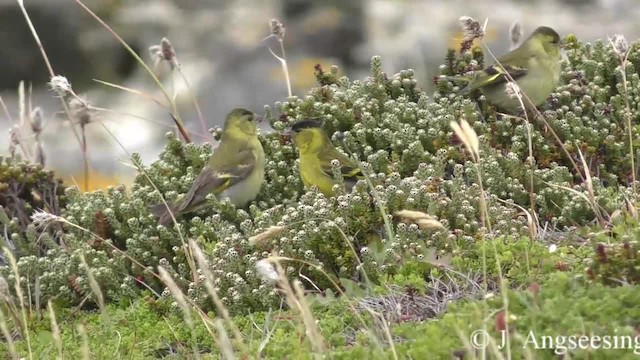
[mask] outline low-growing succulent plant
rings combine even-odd
[[[301,277],[308,288],[326,289],[343,279],[376,281],[397,272],[406,262],[428,262],[432,254],[452,254],[463,262],[454,261],[453,266],[469,270],[464,262],[477,262],[478,242],[487,239],[527,239],[532,227],[561,229],[588,224],[613,212],[626,199],[633,198],[626,114],[639,119],[637,68],[640,64],[640,46],[632,44],[624,67],[612,45],[601,42],[587,45],[570,36],[567,40],[568,60],[563,62],[562,84],[540,110],[546,121],[531,116],[531,128],[525,118],[498,114],[482,99],[463,98],[456,87],[443,77],[436,78],[437,90],[431,97],[419,88],[412,69],[389,76],[383,72],[380,57],[371,60],[371,76],[359,81],[316,69],[320,85],[301,98],[293,96],[264,110],[275,132],[260,135],[267,157],[265,182],[257,199],[243,210],[211,196],[206,207],[180,219],[176,226],[159,226],[147,207],[164,199],[171,201],[187,191],[212,151],[209,145],[184,144],[170,134],[159,160],[143,168],[130,190],[120,186],[101,192],[81,193],[72,188],[65,191],[62,216],[68,223],[61,226],[57,245],[44,253],[32,252],[19,254],[18,265],[26,286],[33,290],[33,277],[39,277],[41,296],[78,304],[89,289],[78,255],[84,253],[108,300],[116,300],[146,287],[169,297],[161,282],[152,275],[159,265],[166,269],[192,300],[207,309],[213,308],[203,283],[203,275],[194,268],[187,242],[195,239],[207,256],[215,287],[225,305],[233,312],[262,309],[279,304],[279,290],[256,273],[255,263],[273,254],[282,257],[286,275]],[[320,119],[337,147],[359,160],[367,179],[359,182],[351,192],[327,198],[315,189],[304,189],[298,174],[297,150],[277,132],[306,117]],[[442,75],[452,75],[482,67],[482,50],[473,48],[458,55],[450,50],[441,69]],[[450,122],[465,119],[479,136],[481,159],[477,167],[452,133]],[[402,209],[420,210],[438,220],[439,227],[424,227],[392,215]],[[487,194],[489,229],[480,218],[482,188]],[[520,254],[501,254],[508,267],[522,261]],[[537,220],[532,222],[521,209],[533,210]],[[523,281],[521,267],[511,274]],[[629,84],[621,85],[623,67]],[[635,145],[639,138],[635,128],[631,131]],[[268,236],[255,236],[276,227]],[[134,154],[133,163],[141,164],[140,157]],[[542,259],[537,265],[548,266]]]

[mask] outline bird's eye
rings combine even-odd
[[[254,118],[252,114],[251,115],[247,115],[245,118],[246,120],[250,122],[253,121],[253,117]]]

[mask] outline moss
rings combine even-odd
[[[640,299],[640,293],[633,287],[608,288],[603,285],[590,285],[583,280],[563,273],[556,273],[543,282],[535,293],[528,289],[508,291],[509,303],[512,357],[524,356],[523,346],[529,330],[538,336],[580,335],[584,334],[634,336],[640,311],[635,305]],[[74,327],[82,323],[87,330],[92,354],[97,358],[120,353],[136,359],[154,357],[170,348],[179,349],[185,357],[191,353],[190,343],[191,332],[178,313],[161,316],[147,302],[139,301],[127,307],[109,306],[109,323],[99,313],[78,315],[72,312],[60,312],[57,317],[62,330],[65,357],[80,357],[78,334]],[[488,313],[497,314],[503,306],[500,296],[488,300],[485,305],[478,301],[457,302],[450,306],[448,313],[437,319],[418,322],[405,322],[390,325],[395,350],[399,358],[450,358],[455,350],[464,352],[463,338],[484,326],[497,341],[501,340],[495,315],[487,318],[481,314],[483,307]],[[234,317],[234,321],[241,331],[251,357],[262,347],[261,356],[268,359],[289,358],[293,353],[298,358],[313,358],[309,343],[294,314],[284,311],[279,311]],[[328,354],[333,358],[358,359],[391,357],[391,346],[370,337],[369,332],[375,329],[374,322],[367,320],[365,327],[350,313],[344,301],[337,301],[328,306],[315,307],[314,313],[323,335],[331,349]],[[31,339],[34,356],[38,358],[55,352],[47,319],[33,325]],[[216,358],[217,348],[202,325],[198,324],[196,330],[198,348],[205,352],[204,358]],[[588,357],[593,358],[632,358],[633,348],[625,350],[590,350]],[[536,350],[530,342],[529,348],[537,359],[555,359],[553,350]],[[572,357],[587,357],[586,350],[569,350]],[[26,353],[26,346],[24,341],[18,343],[19,352]],[[112,336],[116,328],[119,336]]]

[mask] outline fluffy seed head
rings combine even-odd
[[[286,30],[284,26],[279,20],[275,19],[271,19],[270,22],[270,28],[271,34],[275,36],[280,40],[284,38]]]
[[[628,43],[623,35],[619,34],[616,34],[610,39],[609,40],[612,45],[613,49],[618,56],[622,59],[625,58],[629,50],[629,46]]]
[[[30,123],[32,130],[34,134],[38,134],[42,131],[43,123],[44,123],[42,110],[40,107],[36,107],[32,112],[30,116]]]
[[[158,62],[164,61],[168,62],[172,69],[178,65],[175,49],[167,37],[161,39],[160,45],[153,45],[149,47],[149,52],[152,58],[154,58]]]
[[[58,221],[59,217],[53,214],[46,212],[42,210],[36,210],[31,216],[32,221],[34,225],[38,228],[43,228],[54,222]]]
[[[63,97],[74,92],[73,91],[70,83],[65,76],[55,75],[50,80],[48,84],[51,89]]]
[[[471,17],[467,16],[463,16],[459,18],[460,25],[461,24],[464,35],[463,40],[466,42],[481,38],[484,36],[484,31],[482,27],[479,22]]]
[[[264,259],[257,261],[255,265],[257,274],[262,278],[272,283],[276,282],[278,279],[278,273],[268,259]]]

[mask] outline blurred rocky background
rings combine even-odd
[[[279,46],[275,38],[268,39],[270,18],[278,18],[286,27],[285,44],[294,95],[303,96],[314,83],[314,66],[319,63],[327,71],[332,64],[339,65],[340,73],[355,79],[367,76],[371,55],[381,55],[386,70],[391,73],[407,68],[414,68],[427,89],[448,48],[457,47],[460,38],[458,18],[465,14],[481,20],[488,18],[487,41],[496,55],[509,49],[509,29],[514,22],[521,23],[525,36],[539,25],[551,25],[563,35],[574,32],[581,40],[590,41],[620,33],[633,41],[640,33],[640,8],[634,0],[349,0],[227,0],[84,0],[85,4],[104,20],[151,66],[154,61],[147,49],[165,37],[171,40],[184,73],[210,127],[220,125],[229,109],[240,106],[262,113],[264,105],[287,99],[287,90],[280,64],[268,51],[268,46],[279,54]],[[145,164],[154,161],[165,141],[164,133],[174,130],[167,109],[143,97],[98,83],[96,79],[139,90],[159,99],[164,99],[151,78],[124,48],[73,0],[25,0],[27,9],[50,58],[55,72],[68,78],[77,93],[83,94],[93,106],[113,110],[93,114],[106,124],[128,151],[140,153]],[[24,80],[25,108],[40,106],[45,119],[40,138],[46,157],[46,165],[71,182],[82,183],[82,157],[79,145],[62,113],[61,103],[45,85],[50,77],[16,0],[0,0],[0,93],[10,115],[0,112],[0,123],[5,135],[0,137],[0,154],[7,154],[10,143],[9,129],[19,125],[21,143],[33,147],[34,135],[26,121],[20,127],[19,83]],[[91,189],[121,182],[128,183],[135,173],[127,156],[100,124],[94,121],[86,127],[91,170]],[[176,93],[179,110],[195,142],[211,141],[211,136],[203,133],[190,95],[181,77],[164,64],[155,70],[167,88]]]

